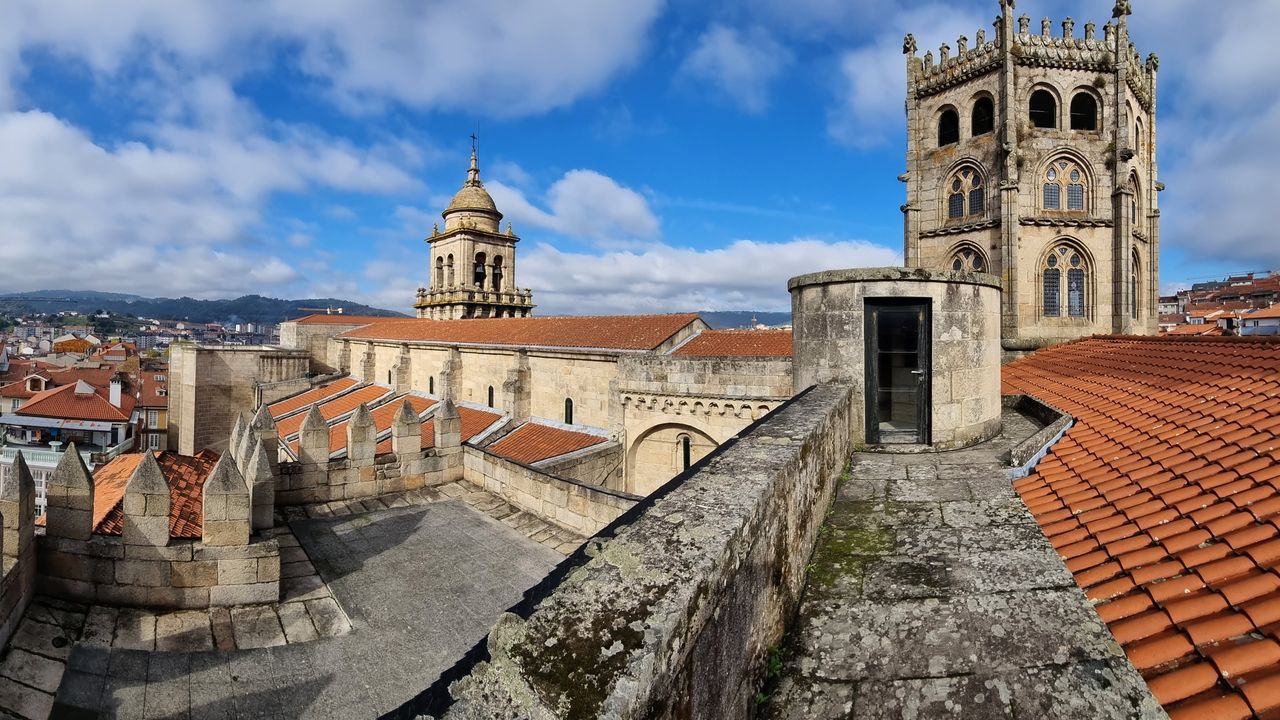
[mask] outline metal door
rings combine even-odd
[[[869,444],[929,444],[930,438],[931,308],[929,299],[886,299],[865,300],[866,376],[866,439]]]

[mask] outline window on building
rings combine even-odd
[[[976,100],[972,111],[971,124],[971,135],[975,137],[993,132],[994,126],[994,107],[992,99],[988,97],[981,97]]]
[[[938,143],[940,147],[952,144],[958,143],[960,138],[959,133],[959,117],[957,112],[953,109],[947,109],[942,112],[939,120],[938,133]]]
[[[564,402],[564,422],[567,424],[573,424],[573,400],[567,397]]]
[[[446,276],[447,286],[451,287],[455,285],[454,258],[452,254],[446,256]]]
[[[161,435],[158,433],[147,433],[147,448],[150,450],[157,450],[161,449],[161,441],[160,443]]]
[[[965,245],[957,249],[952,256],[951,269],[956,272],[986,272],[988,266],[983,254],[975,246]]]
[[[1140,316],[1141,305],[1140,280],[1140,261],[1136,249],[1131,255],[1130,278],[1130,295],[1131,301],[1130,306],[1132,320],[1138,320]]]
[[[1042,89],[1036,91],[1031,95],[1029,105],[1029,114],[1032,124],[1036,127],[1041,128],[1052,129],[1057,127],[1057,109],[1055,96],[1047,90]]]
[[[685,433],[678,436],[678,442],[681,461],[681,470],[686,470],[692,465],[692,444],[691,437]]]
[[[1048,165],[1045,171],[1043,189],[1043,210],[1063,210],[1082,211],[1086,209],[1086,175],[1076,163],[1067,159],[1058,159]],[[1064,192],[1066,197],[1065,209],[1062,203]]]
[[[437,289],[442,288],[444,285],[445,276],[444,275],[444,258],[438,256],[436,259],[436,275],[435,284]]]
[[[1093,131],[1097,130],[1097,122],[1098,104],[1093,95],[1087,92],[1079,92],[1072,99],[1070,107],[1070,126],[1072,130]]]
[[[154,428],[158,426],[159,422],[158,418],[160,413],[156,410],[147,410],[147,423],[148,427]]]
[[[492,280],[492,289],[495,291],[501,291],[503,278],[503,258],[500,256],[495,256],[493,261]]]
[[[1087,264],[1082,254],[1072,246],[1065,244],[1059,244],[1046,256],[1042,269],[1043,295],[1043,314],[1047,317],[1061,317],[1065,311],[1067,317],[1085,317],[1087,305]]]
[[[487,403],[490,408],[496,407],[495,402],[495,392],[493,386],[489,386],[487,392]]]
[[[435,394],[434,381],[434,376],[429,376],[428,390],[429,394]]]
[[[485,287],[486,269],[486,253],[476,253],[473,271],[473,283],[476,288],[482,289]]]
[[[387,384],[390,385],[392,384],[392,371],[388,369],[387,374]]]
[[[947,219],[952,220],[985,214],[985,194],[982,175],[975,167],[965,166],[959,169],[949,178],[947,190]]]

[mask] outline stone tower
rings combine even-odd
[[[515,287],[515,251],[518,240],[509,223],[505,232],[500,232],[499,226],[502,216],[480,180],[476,150],[474,142],[467,179],[441,215],[446,223],[442,233],[437,226],[426,240],[430,244],[429,288],[418,288],[415,305],[418,318],[447,319],[517,317],[530,316],[533,307],[531,291]]]
[[[1014,19],[1014,0],[1001,0],[992,40],[979,28],[971,45],[966,37],[919,58],[914,36],[906,37],[908,146],[904,216],[904,256],[907,267],[989,272],[1002,278],[1002,344],[1006,351],[1018,352],[1092,334],[1154,334],[1157,326],[1159,223],[1155,122],[1157,59],[1153,53],[1143,62],[1128,35],[1129,1],[1119,0],[1100,37],[1091,21],[1077,37],[1073,19],[1062,20],[1058,34],[1047,17],[1033,34],[1027,15]]]

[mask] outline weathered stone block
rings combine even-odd
[[[219,578],[217,561],[191,561],[189,562],[172,562],[170,574],[172,585],[176,587],[209,587],[217,584]]]
[[[166,587],[170,585],[170,562],[154,561],[132,560],[125,559],[114,561],[115,581],[120,584],[153,587]]]
[[[211,588],[209,601],[210,605],[225,606],[270,603],[279,601],[279,582],[265,582],[245,585],[221,585]]]
[[[258,581],[258,559],[225,559],[217,562],[218,585],[252,584]]]

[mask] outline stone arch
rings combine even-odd
[[[957,272],[991,272],[991,265],[986,252],[977,244],[969,240],[962,240],[952,245],[947,252],[945,269]]]
[[[1024,106],[1027,110],[1026,118],[1032,127],[1040,129],[1059,129],[1063,127],[1062,118],[1063,96],[1056,86],[1041,81],[1030,88],[1025,99]]]
[[[948,222],[961,222],[978,220],[985,216],[988,208],[987,173],[981,162],[971,157],[966,157],[952,164],[946,175],[940,195],[942,206],[942,217]]]
[[[1130,308],[1130,320],[1139,321],[1143,319],[1145,309],[1142,302],[1144,297],[1143,286],[1143,276],[1142,271],[1143,265],[1140,252],[1136,246],[1132,246],[1131,251],[1128,281],[1131,301]]]
[[[1057,210],[1095,215],[1099,196],[1097,184],[1097,174],[1092,165],[1082,153],[1068,146],[1059,146],[1047,154],[1042,162],[1038,165],[1035,178],[1035,206],[1042,211],[1056,211],[1049,206],[1044,188],[1050,181],[1051,170],[1057,177],[1052,181],[1060,186],[1059,206]],[[1083,194],[1083,209],[1070,209],[1069,185],[1075,184],[1070,176],[1072,168],[1078,169],[1082,176]],[[1059,166],[1064,160],[1070,165],[1066,169]]]
[[[1104,108],[1103,98],[1095,88],[1085,85],[1073,88],[1068,113],[1069,122],[1068,126],[1071,130],[1086,131],[1097,131],[1104,127],[1103,107]]]
[[[970,119],[970,137],[977,137],[994,132],[995,124],[995,107],[994,98],[989,91],[979,91],[971,98]]]
[[[689,437],[691,442],[691,459],[694,463],[720,445],[704,431],[686,423],[662,422],[636,434],[627,453],[627,492],[639,495],[648,495],[681,472],[681,435]]]
[[[960,116],[958,110],[952,105],[943,105],[939,110],[936,117],[937,136],[938,148],[959,143],[960,139]]]
[[[1043,248],[1036,264],[1037,314],[1041,319],[1083,319],[1092,321],[1096,317],[1098,265],[1094,256],[1078,238],[1064,235],[1054,239]],[[1082,273],[1080,290],[1084,295],[1079,300],[1081,314],[1072,314],[1072,273],[1077,270]],[[1079,256],[1082,262],[1078,266],[1072,263],[1072,253]],[[1058,309],[1054,313],[1054,302]],[[1068,252],[1062,253],[1064,247]],[[1051,297],[1056,298],[1053,303]]]

